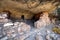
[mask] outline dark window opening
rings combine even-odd
[[[24,20],[24,15],[22,15],[21,18],[22,19]]]
[[[34,21],[35,22],[40,19],[40,18],[43,14],[43,12],[41,12],[36,14],[32,17],[33,22]]]

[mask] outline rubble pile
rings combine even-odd
[[[13,23],[12,21],[9,21],[9,19],[6,18],[5,16],[4,16],[5,18],[3,18],[3,16],[0,17],[4,19],[2,22],[0,22],[0,40],[60,40],[60,34],[57,34],[52,31],[52,28],[54,25],[53,23],[50,23],[49,19],[47,18],[48,15],[46,16],[46,15],[43,15],[42,19],[41,20],[40,19],[38,21],[36,21],[36,23],[34,24],[35,25],[35,28],[30,25],[24,22],[18,22],[18,21]],[[3,22],[3,21],[5,21],[5,19],[7,19],[6,22]],[[43,17],[46,17],[46,18],[43,18]],[[41,24],[41,25],[38,25],[38,24]],[[43,25],[44,27],[42,27]],[[5,15],[5,14],[4,15]],[[44,19],[45,19],[45,20]],[[8,20],[8,21],[7,20]],[[31,24],[31,23],[30,24]]]
[[[3,13],[0,13],[0,23],[5,23],[11,20],[7,19],[7,14],[5,12],[1,12]]]
[[[44,16],[39,17],[41,18],[36,22],[35,23],[35,27],[38,28],[39,28],[49,25],[51,22],[48,16],[48,13],[46,12],[42,15]]]

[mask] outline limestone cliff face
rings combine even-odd
[[[11,17],[18,19],[20,19],[23,14],[24,16],[25,19],[30,19],[34,16],[33,15],[38,13],[42,11],[48,11],[48,13],[49,13],[55,10],[57,7],[56,5],[59,3],[57,2],[50,1],[42,2],[38,0],[32,0],[34,1],[30,0],[21,0],[23,1],[19,0],[1,0],[0,3],[0,12],[6,11],[10,11],[11,13]],[[40,4],[40,2],[41,2],[41,3]]]
[[[6,12],[6,11],[9,11],[8,13],[10,12],[12,14],[10,14],[11,17],[16,19],[20,19],[23,14],[25,19],[31,19],[33,17],[33,13],[28,10],[24,10],[19,8],[22,5],[22,8],[24,8],[24,7],[23,7],[24,5],[23,4],[19,5],[20,4],[9,0],[9,1],[0,1],[0,4],[1,6],[0,6],[0,12],[3,12],[3,11]],[[26,8],[26,7],[25,8]]]

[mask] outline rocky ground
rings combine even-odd
[[[9,19],[5,18],[5,16],[1,16],[1,17],[0,21],[1,19],[0,24],[0,40],[60,40],[60,35],[53,32],[52,29],[55,25],[52,23],[48,25],[47,25],[44,27],[38,28],[40,29],[33,27],[33,24],[31,20],[26,20],[22,21],[18,22],[20,21],[15,21],[14,23]],[[44,23],[43,22],[43,24],[44,24]]]

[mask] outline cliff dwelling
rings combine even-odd
[[[15,0],[7,0],[9,1],[5,0],[1,0],[3,1],[0,1],[0,12],[7,12],[8,14],[8,18],[21,19],[21,18],[26,19],[31,19],[38,20],[42,12],[47,11],[48,13],[48,14],[54,11],[57,7],[56,4],[57,6],[59,2],[53,0],[53,1],[44,0],[48,2],[41,1],[43,2],[39,3],[40,1],[39,0],[31,1],[33,0],[27,1],[21,0],[23,1]],[[18,3],[18,1],[19,1],[19,2]]]

